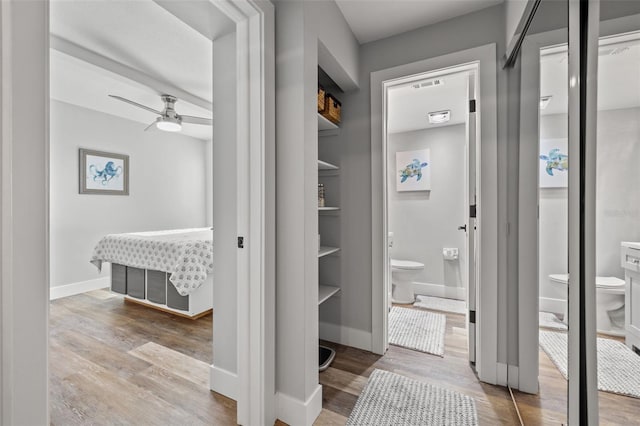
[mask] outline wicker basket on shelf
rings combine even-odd
[[[317,104],[318,112],[320,113],[324,112],[325,108],[325,101],[326,93],[323,87],[318,85]]]
[[[339,124],[341,120],[341,102],[334,97],[330,94],[325,95],[325,107],[322,113],[323,116],[335,124]]]

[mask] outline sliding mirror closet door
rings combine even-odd
[[[640,316],[633,307],[640,297],[634,290],[640,262],[640,193],[635,187],[640,178],[637,166],[640,157],[640,3],[627,1],[577,2],[541,2],[525,38],[514,71],[519,72],[520,94],[519,195],[520,367],[529,373],[520,373],[520,387],[535,393],[538,383],[540,402],[551,419],[572,424],[594,424],[600,421],[615,424],[633,423],[640,404],[637,398],[640,360],[635,332],[640,330]],[[539,300],[538,309],[530,308],[532,299]],[[536,320],[535,328],[528,320]]]
[[[598,45],[596,158],[595,173],[596,196],[595,201],[596,308],[599,414],[600,424],[632,424],[637,422],[637,414],[640,410],[640,189],[640,88],[640,2],[618,1],[601,1],[600,6],[600,24]]]

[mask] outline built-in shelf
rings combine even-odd
[[[318,210],[321,211],[337,211],[341,209],[338,207],[318,207]]]
[[[332,130],[337,129],[340,127],[339,126],[335,124],[320,114],[319,113],[317,114],[318,118],[318,129],[319,131],[328,130]]]
[[[330,163],[319,160],[318,161],[318,170],[339,170],[339,167]]]
[[[340,291],[340,287],[331,286],[325,285],[319,285],[319,293],[318,302],[319,306],[321,304]]]
[[[339,251],[341,249],[336,247],[321,246],[318,252],[318,258],[333,254]]]

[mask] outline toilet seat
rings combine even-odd
[[[596,276],[596,288],[604,292],[608,292],[615,293],[624,292],[625,281],[616,277],[604,277]],[[569,276],[568,274],[552,274],[548,277],[553,281],[564,284],[568,284]]]
[[[419,270],[424,268],[424,264],[417,262],[407,260],[403,260],[391,259],[390,263],[392,268],[406,270]]]

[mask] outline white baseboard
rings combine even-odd
[[[361,330],[339,325],[326,322],[319,322],[319,335],[320,339],[368,351],[372,351],[372,333]]]
[[[212,364],[210,367],[210,388],[211,390],[234,400],[237,400],[237,389],[238,379],[237,375],[226,370],[218,367]]]
[[[515,389],[519,389],[519,367],[514,365],[508,365],[508,382],[509,386]]]
[[[498,362],[496,368],[497,366],[496,373],[496,385],[506,386],[508,383],[508,366],[507,364]]]
[[[461,300],[466,300],[466,291],[464,287],[451,287],[440,284],[413,282],[414,294],[421,295],[440,297]]]
[[[322,386],[319,384],[310,397],[304,402],[280,392],[276,393],[277,415],[278,419],[290,425],[311,426],[319,415],[322,409]]]
[[[103,277],[91,280],[53,287],[50,288],[50,300],[53,300],[83,293],[94,290],[110,287],[110,277],[108,276]]]
[[[567,301],[563,299],[556,299],[552,298],[540,297],[539,300],[539,310],[542,312],[550,312],[558,314],[564,314]]]

